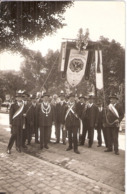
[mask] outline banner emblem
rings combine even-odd
[[[87,61],[88,51],[89,50],[85,50],[80,52],[79,51],[75,49],[71,49],[70,51],[69,62],[68,60],[67,75],[67,80],[69,84],[73,87],[77,86],[81,81],[84,75]]]

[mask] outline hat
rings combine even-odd
[[[16,93],[15,97],[22,97],[22,94],[20,93]]]
[[[85,100],[85,98],[81,93],[79,96],[79,100],[80,98],[84,98]]]
[[[43,93],[42,97],[41,95],[42,98],[46,96],[50,97],[51,96],[47,93]]]
[[[70,98],[71,97],[75,97],[75,94],[74,93],[70,93],[68,97]]]
[[[117,95],[111,95],[113,96],[109,96],[109,99],[113,98],[118,99]]]
[[[29,98],[32,99],[36,99],[36,95],[34,94]]]

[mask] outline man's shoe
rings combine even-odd
[[[40,147],[40,150],[44,149],[42,148],[44,147]]]
[[[49,149],[49,147],[47,146],[43,146],[47,149]]]
[[[72,147],[69,147],[65,150],[67,151],[72,150]]]
[[[112,149],[106,149],[108,150],[104,150],[104,152],[112,152]]]
[[[63,145],[66,145],[66,142],[63,142]]]
[[[16,146],[16,150],[20,153],[21,153],[21,149],[17,147]]]
[[[97,147],[101,147],[101,145],[97,145]]]
[[[89,145],[88,144],[88,148],[91,148],[93,146]]]
[[[116,153],[114,154],[119,155],[119,152],[117,151],[114,152]]]
[[[11,154],[11,150],[8,149],[7,152],[9,154]]]
[[[83,146],[84,144],[85,143],[80,143],[79,146]]]
[[[27,149],[27,146],[25,145],[21,146],[25,149]]]
[[[79,154],[81,153],[77,150],[75,150],[73,151],[77,154]]]
[[[55,143],[54,141],[54,144],[58,144],[59,142],[60,141],[56,141]]]
[[[35,143],[40,144],[40,142],[39,141],[35,141]]]

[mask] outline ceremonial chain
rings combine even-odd
[[[49,103],[47,108],[44,107],[43,102],[41,105],[41,109],[44,114],[46,114],[46,117],[48,117],[49,112],[50,114],[51,108],[50,104]]]

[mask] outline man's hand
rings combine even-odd
[[[26,117],[26,114],[24,112],[23,116]]]

